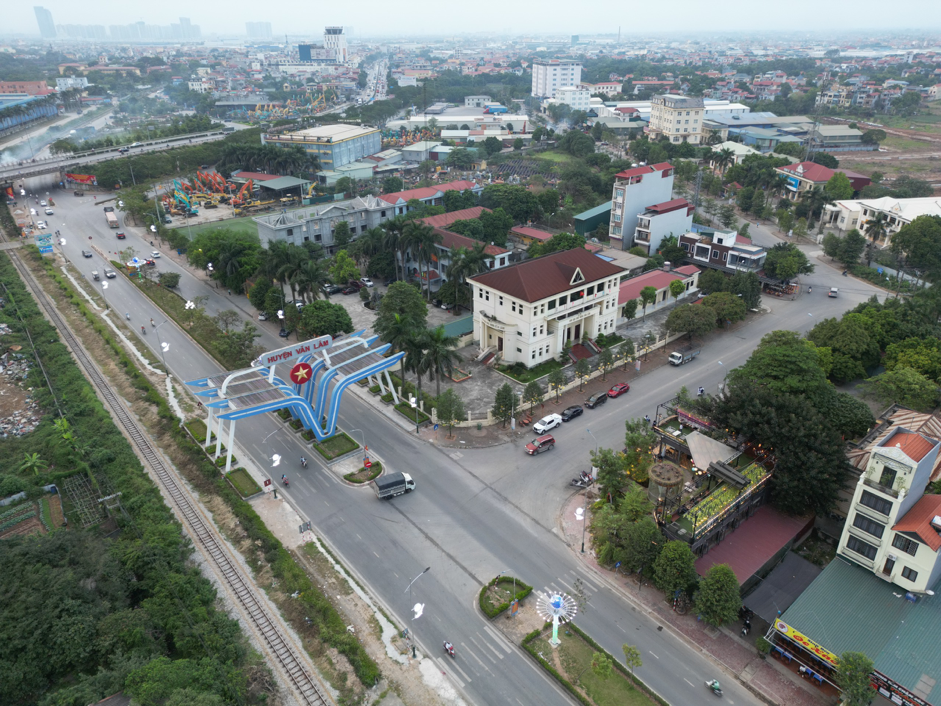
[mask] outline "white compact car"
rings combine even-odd
[[[561,425],[563,421],[561,415],[553,413],[541,419],[533,425],[532,429],[537,434],[541,435],[552,429]]]

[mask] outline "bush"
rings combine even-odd
[[[514,585],[514,578],[504,575],[495,578],[481,588],[478,599],[481,610],[490,618],[494,618],[504,611],[508,609],[514,597],[521,601],[533,591],[532,587],[517,579],[515,579],[516,590],[515,595],[505,602],[495,606],[488,600],[488,593],[489,589],[499,584],[504,583],[510,586]],[[514,592],[511,587],[510,592]]]

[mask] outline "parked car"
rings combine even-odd
[[[542,434],[562,424],[562,417],[558,414],[554,413],[544,417],[534,424],[533,425],[533,431],[538,434]]]
[[[341,290],[341,293],[345,295],[354,294],[358,292],[360,290],[357,288],[352,286],[348,286]]]
[[[616,383],[607,393],[609,397],[614,398],[618,397],[626,393],[630,390],[629,384],[625,383]]]
[[[327,283],[321,287],[321,291],[329,295],[335,294],[339,293],[343,291],[343,287],[331,283]]]
[[[364,288],[365,286],[363,283],[357,280],[350,280],[348,283],[348,287],[354,287],[357,291]]]
[[[360,282],[368,288],[374,287],[374,283],[373,282],[370,278],[366,277],[361,277]]]
[[[263,312],[260,312],[257,317],[259,321],[267,321],[268,317],[267,313]]]
[[[84,192],[80,190],[77,190],[73,192],[75,197],[80,197],[84,196]]]
[[[287,338],[290,334],[292,332],[285,329],[286,328],[281,328],[279,332],[279,336],[283,338]]]
[[[575,405],[567,408],[562,411],[561,416],[563,422],[567,422],[576,417],[580,416],[583,412],[583,408],[579,405]]]
[[[47,225],[45,221],[37,221],[36,224],[37,228],[42,229],[46,229]]]
[[[126,239],[126,236],[124,232],[118,232],[116,235],[117,239],[122,239],[120,240]]]
[[[552,435],[547,434],[539,437],[526,445],[525,448],[526,453],[530,455],[535,455],[554,448],[555,440]]]
[[[86,258],[91,258],[92,256],[92,252],[84,250],[82,250],[82,256]]]
[[[173,223],[171,216],[165,215],[163,220],[164,224],[168,225]]]
[[[585,402],[585,406],[591,409],[593,409],[607,401],[608,397],[607,392],[602,392],[591,395]]]

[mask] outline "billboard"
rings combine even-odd
[[[799,631],[790,626],[781,620],[775,620],[775,630],[817,657],[835,667],[839,666],[839,657],[808,637]]]
[[[97,185],[96,177],[93,175],[86,175],[80,174],[66,173],[65,175],[67,180],[78,183],[87,184]]]
[[[289,362],[305,355],[321,350],[326,350],[332,343],[332,337],[328,335],[279,349],[262,354],[253,365],[266,367],[280,363]]]
[[[788,177],[786,180],[786,188],[793,191],[797,191],[799,187],[800,181],[797,177]]]

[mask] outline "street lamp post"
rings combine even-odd
[[[413,410],[415,417],[416,430],[416,434],[420,434],[418,411],[419,413],[418,405],[418,401],[416,397],[409,395],[409,403]]]
[[[165,372],[168,377],[170,376],[165,357],[165,348],[160,337],[159,332],[159,328],[168,322],[168,319],[165,319],[164,321],[154,327],[155,334],[157,335],[158,341],[158,345],[160,346],[161,356],[163,361]]]
[[[364,464],[367,457],[367,450],[368,448],[365,443],[365,432],[360,429],[352,429],[349,433],[359,432],[362,436],[362,445],[364,456]]]
[[[583,521],[583,529],[581,547],[581,553],[585,553],[585,538],[587,523],[587,506],[589,485],[586,485],[584,494]],[[595,442],[595,455],[597,455],[598,449],[598,442],[596,438],[590,430],[591,429],[586,429],[586,430]]]
[[[411,594],[411,587],[420,577],[429,571],[431,567],[427,567],[408,584],[407,591],[409,598],[409,610],[412,610],[411,601],[412,601]],[[410,643],[411,641],[412,653],[412,657],[416,658],[416,649],[414,639],[414,630],[412,629]],[[413,620],[412,622],[412,627],[413,629]]]

